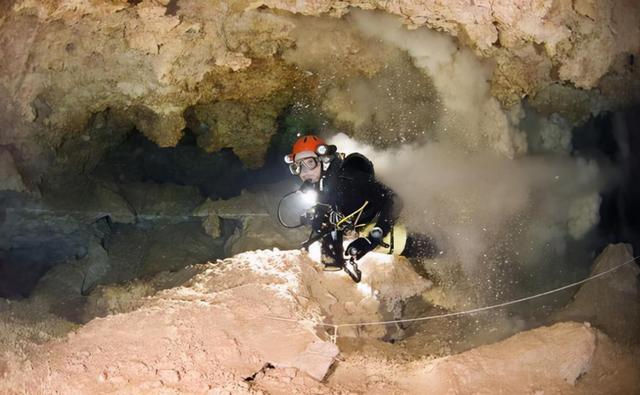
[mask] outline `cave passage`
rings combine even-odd
[[[233,238],[243,229],[240,217],[221,217],[212,224],[206,214],[194,212],[207,201],[222,201],[238,197],[245,188],[290,180],[290,174],[281,161],[300,129],[318,125],[320,120],[299,105],[286,108],[278,118],[278,130],[269,146],[263,167],[248,169],[229,147],[209,154],[197,145],[197,135],[187,128],[176,147],[160,148],[135,129],[123,133],[115,128],[109,110],[102,115],[100,134],[122,136],[114,143],[100,139],[110,145],[100,149],[102,156],[90,166],[83,166],[85,173],[78,174],[72,169],[53,172],[51,178],[42,180],[40,199],[9,192],[1,192],[3,243],[0,249],[0,298],[29,298],[42,276],[57,267],[84,296],[98,285],[121,283],[153,275],[162,271],[177,271],[189,265],[227,257]],[[80,142],[67,142],[63,148],[67,152],[77,150]],[[95,133],[93,125],[87,134]]]
[[[411,30],[395,17],[376,11],[330,9],[338,18],[272,9],[265,5],[242,11],[223,2],[201,7],[196,2],[127,0],[94,27],[81,18],[30,31],[31,23],[48,12],[33,10],[6,20],[34,43],[24,62],[42,75],[14,78],[36,93],[26,103],[14,102],[8,84],[0,86],[0,107],[7,109],[0,120],[27,140],[0,141],[0,163],[12,165],[7,189],[0,190],[0,298],[31,303],[68,323],[85,323],[96,317],[135,309],[143,298],[189,281],[207,263],[262,249],[296,250],[309,233],[282,228],[273,213],[279,198],[301,184],[282,161],[299,135],[316,134],[337,145],[340,152],[361,152],[374,162],[376,176],[397,193],[404,209],[398,223],[433,238],[442,251],[429,259],[410,261],[410,267],[439,292],[411,297],[398,304],[383,302],[369,313],[388,319],[412,318],[516,299],[582,279],[590,273],[592,260],[611,243],[628,243],[640,252],[640,109],[597,96],[610,84],[638,74],[635,54],[618,53],[607,76],[577,76],[548,50],[550,43],[511,33],[491,43],[475,43],[477,31],[432,30],[415,24]],[[541,323],[572,298],[571,291],[476,319],[384,327],[382,340],[412,345],[426,353],[455,353]],[[479,332],[491,330],[494,321],[504,323],[504,330],[480,340]],[[530,81],[524,65],[530,65],[544,81]],[[433,328],[433,348],[418,345]],[[491,31],[505,27],[496,21],[484,26]],[[27,84],[48,81],[38,89]],[[510,47],[523,40],[523,49]],[[84,43],[95,42],[95,50]]]

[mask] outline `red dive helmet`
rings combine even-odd
[[[332,145],[327,145],[323,139],[313,135],[299,137],[294,144],[291,153],[285,156],[284,160],[288,164],[294,163],[297,160],[309,157],[315,157],[329,155],[335,153],[336,147]]]

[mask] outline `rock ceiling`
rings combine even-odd
[[[396,54],[383,44],[375,47],[347,27],[354,9],[377,10],[400,17],[408,29],[429,28],[454,37],[458,46],[468,48],[492,65],[491,92],[505,110],[518,104],[525,96],[540,112],[560,111],[575,122],[590,113],[638,101],[637,55],[640,49],[640,9],[635,1],[555,0],[391,1],[247,1],[145,0],[141,1],[13,0],[0,5],[0,107],[0,153],[3,189],[23,189],[45,171],[55,157],[74,167],[84,167],[134,127],[160,146],[175,146],[186,128],[199,131],[198,144],[210,153],[228,146],[249,166],[260,167],[270,139],[276,131],[278,113],[302,97],[327,109],[328,85],[343,86],[355,77],[368,78],[379,74]],[[328,63],[314,67],[291,54],[295,48],[328,42],[324,55]],[[333,21],[348,21],[334,37],[330,37]],[[317,29],[318,40],[297,33],[302,29]]]

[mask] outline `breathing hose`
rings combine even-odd
[[[298,192],[298,190],[294,190],[294,191],[288,193],[283,196],[278,203],[277,210],[277,214],[278,220],[282,226],[288,229],[293,229],[301,227],[305,224],[304,223],[300,223],[300,224],[294,226],[288,225],[282,220],[281,213],[281,206],[283,201],[288,197]]]

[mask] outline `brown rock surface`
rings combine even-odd
[[[91,125],[93,116],[108,110],[121,126],[135,127],[160,146],[175,146],[186,124],[184,112],[193,106],[210,106],[218,124],[200,140],[209,151],[232,146],[243,160],[254,159],[256,167],[265,149],[255,150],[250,136],[257,136],[261,147],[272,136],[274,116],[293,96],[324,95],[327,84],[342,84],[344,76],[373,75],[385,67],[388,49],[371,50],[350,32],[328,43],[336,61],[327,66],[335,71],[315,73],[311,67],[293,66],[306,60],[283,56],[287,47],[313,45],[321,40],[309,40],[295,28],[317,29],[315,36],[322,38],[328,24],[312,22],[295,14],[314,16],[344,16],[353,7],[381,10],[401,17],[411,28],[426,27],[447,33],[482,57],[494,59],[496,66],[492,80],[492,93],[506,107],[518,103],[523,96],[533,96],[553,83],[565,83],[576,88],[599,88],[605,106],[637,100],[638,71],[631,58],[640,52],[640,13],[635,1],[526,1],[424,2],[334,1],[297,2],[276,0],[204,3],[190,0],[182,0],[170,11],[166,1],[146,0],[134,3],[122,1],[16,0],[5,2],[0,23],[0,49],[5,56],[0,64],[0,84],[3,131],[0,144],[12,146],[20,155],[13,157],[21,174],[31,179],[47,169],[50,159],[44,154],[55,153],[65,144],[76,147],[75,140],[83,141],[83,155],[98,157],[111,139],[82,134]],[[254,117],[240,123],[237,115],[248,112]]]
[[[206,232],[214,238],[220,237],[220,219],[232,220],[236,221],[238,225],[233,234],[227,242],[225,248],[228,255],[234,255],[242,252],[268,248],[291,249],[299,248],[301,244],[308,236],[307,229],[287,229],[278,223],[276,210],[278,205],[278,199],[286,193],[297,188],[296,184],[289,181],[285,181],[266,188],[251,191],[247,190],[242,191],[241,195],[231,199],[225,200],[207,201],[194,210],[194,215],[203,218],[202,225]]]
[[[304,308],[287,296],[286,273],[292,276],[294,272],[282,273],[275,268],[284,264],[297,271],[292,265],[297,259],[272,253],[258,254],[258,261],[240,260],[210,267],[188,287],[178,288],[159,295],[140,309],[133,312],[95,320],[64,341],[43,346],[26,362],[9,361],[10,376],[0,384],[2,391],[20,388],[27,392],[46,392],[147,391],[174,390],[192,392],[205,392],[213,388],[227,388],[235,392],[248,390],[243,378],[251,376],[267,363],[278,365],[293,360],[317,339],[314,333],[298,323],[273,320],[266,316],[296,317],[296,313],[305,313]],[[16,371],[19,367],[30,373],[23,375]],[[275,339],[286,341],[286,348]]]
[[[11,357],[8,362],[9,372],[0,386],[0,391],[21,387],[27,392],[80,392],[172,389],[191,392],[201,392],[213,388],[233,388],[237,391],[249,388],[242,381],[269,364],[279,368],[293,367],[318,379],[325,375],[335,355],[336,347],[322,344],[314,328],[324,311],[330,309],[335,318],[344,320],[358,312],[376,319],[379,302],[373,295],[361,294],[346,275],[337,274],[325,282],[322,274],[309,259],[297,252],[280,252],[276,250],[248,253],[211,265],[183,287],[161,292],[135,311],[94,320],[63,341],[36,346],[26,360]],[[372,301],[346,310],[337,300],[356,300],[358,296]],[[415,295],[425,283],[414,274],[408,278],[395,277],[395,281],[414,283]],[[396,297],[412,296],[409,291]],[[393,294],[389,293],[381,297],[394,298]]]
[[[532,392],[540,388],[542,382],[547,389],[551,385],[562,387],[565,383],[574,385],[580,376],[589,372],[596,347],[596,334],[594,330],[580,324],[562,323],[554,326],[521,333],[497,344],[482,347],[442,360],[437,360],[427,365],[418,377],[409,378],[405,381],[410,387],[417,386],[428,387],[436,393],[444,393],[450,388],[457,388],[462,392],[473,391],[482,388],[513,393]],[[478,393],[489,392],[480,389]]]
[[[0,190],[8,190],[22,192],[26,189],[19,172],[16,167],[12,154],[8,151],[0,148]]]
[[[270,141],[276,130],[276,119],[279,113],[283,109],[285,102],[281,99],[266,102],[246,105],[231,101],[218,102],[213,104],[196,106],[193,110],[199,124],[191,128],[198,132],[198,145],[208,152],[214,152],[226,147],[233,147],[236,155],[245,163],[248,168],[259,168],[264,164],[264,160]]]
[[[612,272],[597,279],[584,284],[576,293],[570,303],[561,311],[555,315],[555,320],[566,320],[587,321],[599,328],[616,340],[632,343],[637,343],[640,329],[640,286],[639,281],[640,269],[636,263],[632,262],[633,254],[631,246],[627,244],[609,245],[600,255],[592,265],[591,276],[602,273],[626,262],[627,264]]]
[[[424,26],[449,33],[475,49],[476,53],[488,57],[495,57],[498,65],[493,92],[504,104],[515,103],[524,95],[534,95],[537,91],[555,80],[567,81],[579,88],[592,88],[607,72],[622,73],[622,69],[610,70],[612,60],[619,54],[637,54],[640,50],[640,13],[637,4],[631,1],[592,1],[588,0],[573,2],[567,0],[552,2],[522,1],[477,1],[470,3],[462,1],[444,2],[419,2],[409,0],[397,2],[366,1],[355,4],[363,9],[378,9],[401,16],[411,26]],[[284,0],[263,0],[258,3],[269,7],[307,15],[329,14],[342,15],[348,12],[349,2],[332,0],[313,2],[296,2]]]
[[[183,1],[179,5],[180,15],[168,15],[162,2],[144,1],[134,6],[124,1],[81,3],[64,1],[14,1],[0,24],[2,40],[0,46],[7,55],[0,65],[0,83],[7,120],[7,130],[0,143],[18,146],[24,153],[37,154],[26,149],[23,145],[39,147],[44,150],[57,149],[65,136],[78,138],[93,114],[109,109],[115,117],[126,119],[160,146],[174,146],[182,135],[185,124],[183,113],[188,107],[202,100],[207,102],[238,96],[242,98],[271,94],[292,80],[281,73],[290,73],[287,67],[272,67],[273,61],[253,62],[241,52],[257,59],[270,56],[286,43],[286,23],[278,17],[253,13],[246,15],[224,3],[209,4],[205,7],[197,2]],[[245,73],[235,74],[232,70],[248,68],[261,77],[263,88],[246,95],[237,87],[247,85]]]
[[[587,325],[576,323],[562,323],[521,333],[506,340],[445,358],[409,360],[396,359],[392,346],[373,342],[366,352],[351,352],[342,354],[335,369],[323,383],[318,382],[335,362],[337,348],[321,339],[327,336],[324,329],[314,326],[332,309],[332,318],[338,322],[379,319],[378,310],[366,307],[365,299],[404,298],[421,291],[420,281],[409,271],[385,274],[387,289],[374,281],[372,275],[385,267],[393,271],[395,266],[372,261],[363,266],[371,293],[358,295],[362,290],[341,274],[323,274],[300,252],[259,251],[239,255],[228,260],[202,266],[202,272],[183,286],[164,291],[146,300],[134,311],[94,320],[63,340],[28,346],[21,354],[8,351],[0,368],[0,391],[33,393],[116,392],[212,392],[253,393],[260,390],[272,393],[333,393],[337,392],[446,393],[533,393],[541,391],[555,393],[605,393],[609,388],[629,394],[638,389],[638,380],[632,373],[634,358]],[[407,292],[393,295],[394,291],[404,288]]]
[[[547,393],[580,394],[635,393],[640,389],[640,382],[634,373],[639,359],[614,344],[605,336],[588,326],[577,323],[561,323],[548,327],[544,327],[520,333],[506,340],[455,355],[431,360],[425,359],[414,361],[395,361],[370,351],[351,356],[339,364],[335,372],[327,381],[330,386],[352,391],[363,391],[362,383],[366,383],[366,392],[375,393],[487,394],[504,393]]]

